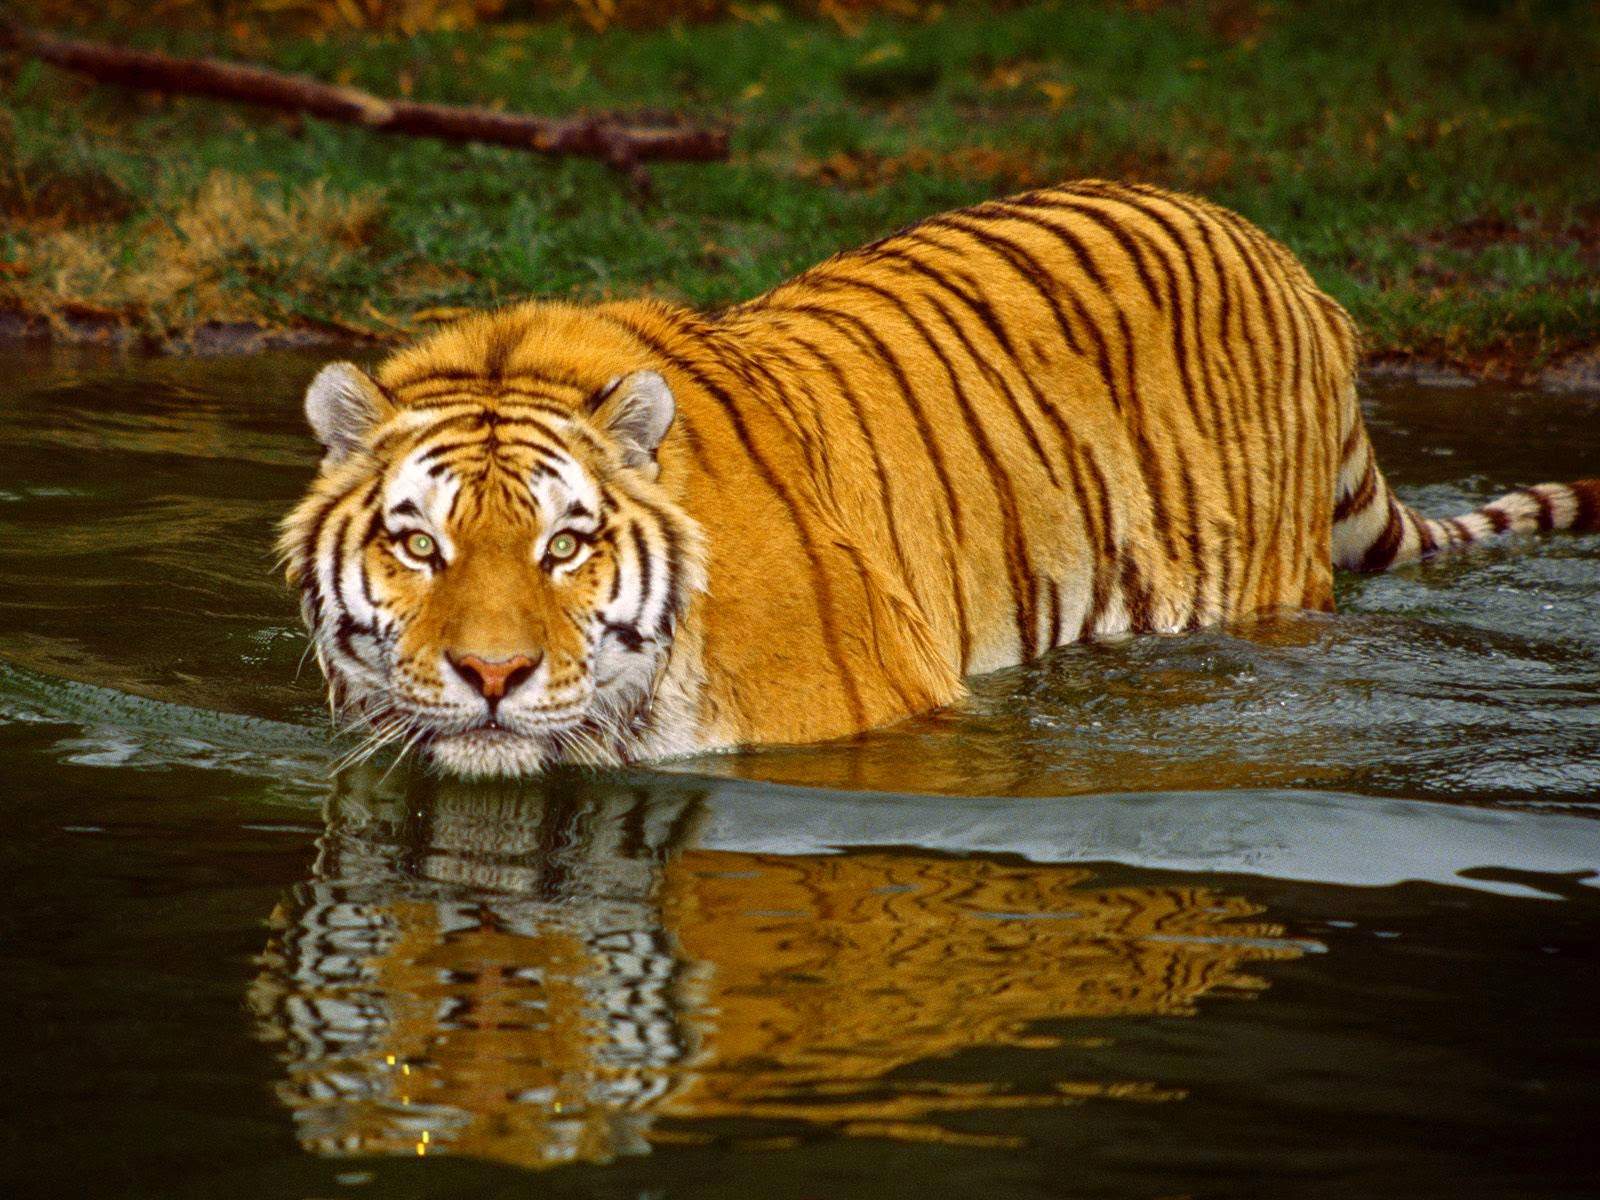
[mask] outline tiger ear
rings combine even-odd
[[[597,395],[593,403],[594,422],[621,444],[626,465],[653,473],[657,467],[655,455],[675,416],[675,400],[665,379],[656,371],[642,370],[615,379]]]
[[[341,462],[360,445],[375,426],[392,413],[392,405],[380,386],[373,378],[352,363],[336,362],[324,366],[312,380],[305,397],[305,414],[316,436],[327,451],[326,462]]]

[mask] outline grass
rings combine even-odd
[[[1373,353],[1420,355],[1513,374],[1600,339],[1600,88],[1600,10],[1586,3],[1277,3],[1211,0],[1186,4],[1059,3],[988,11],[962,5],[918,19],[805,20],[753,4],[716,23],[596,32],[580,23],[498,24],[405,37],[357,32],[273,40],[240,25],[217,33],[145,30],[138,39],[174,51],[232,54],[393,95],[539,111],[670,109],[731,125],[735,153],[727,164],[656,166],[656,200],[643,205],[596,163],[391,137],[208,102],[129,95],[28,63],[0,78],[0,306],[51,319],[83,314],[124,322],[157,340],[181,340],[205,320],[321,326],[393,338],[451,310],[533,295],[591,297],[649,292],[709,305],[751,295],[815,260],[941,209],[1064,177],[1132,177],[1201,192],[1232,206],[1286,241],[1366,328]]]

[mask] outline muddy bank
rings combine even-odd
[[[399,331],[362,331],[347,327],[258,325],[254,323],[209,321],[172,334],[156,334],[99,313],[59,314],[52,320],[13,311],[0,313],[0,346],[27,343],[96,345],[164,354],[203,356],[252,354],[271,349],[353,346],[372,349],[400,344],[427,331],[423,327],[408,335]],[[1466,387],[1492,382],[1561,393],[1600,394],[1600,348],[1600,344],[1572,351],[1537,367],[1497,360],[1487,365],[1385,351],[1366,356],[1362,372],[1372,378],[1413,382],[1430,387]]]
[[[1467,387],[1489,382],[1561,393],[1586,394],[1600,393],[1600,344],[1571,351],[1538,366],[1497,359],[1491,365],[1436,359],[1418,355],[1383,352],[1368,355],[1363,362],[1363,373],[1369,377],[1408,381],[1432,387]]]
[[[266,350],[348,345],[371,345],[401,338],[364,335],[353,330],[311,326],[275,327],[246,322],[204,321],[191,329],[169,335],[156,334],[101,314],[59,314],[52,320],[13,311],[0,313],[0,345],[35,344],[89,345],[157,353],[203,356],[259,353]]]

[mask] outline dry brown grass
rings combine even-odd
[[[197,317],[213,321],[281,321],[313,315],[315,283],[336,271],[376,234],[382,210],[377,193],[346,196],[332,193],[319,181],[280,196],[270,195],[260,182],[226,172],[214,172],[187,199],[153,216],[132,262],[125,257],[126,241],[113,224],[87,225],[48,231],[30,242],[25,254],[0,280],[0,304],[57,323],[68,317],[95,316],[127,323],[157,337],[194,324]]]

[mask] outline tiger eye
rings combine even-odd
[[[435,555],[437,548],[435,540],[428,534],[419,531],[408,534],[404,540],[405,549],[412,557],[418,560],[428,560]]]
[[[546,549],[547,556],[555,561],[564,561],[570,559],[577,553],[579,546],[577,538],[569,533],[559,533],[550,539]]]

